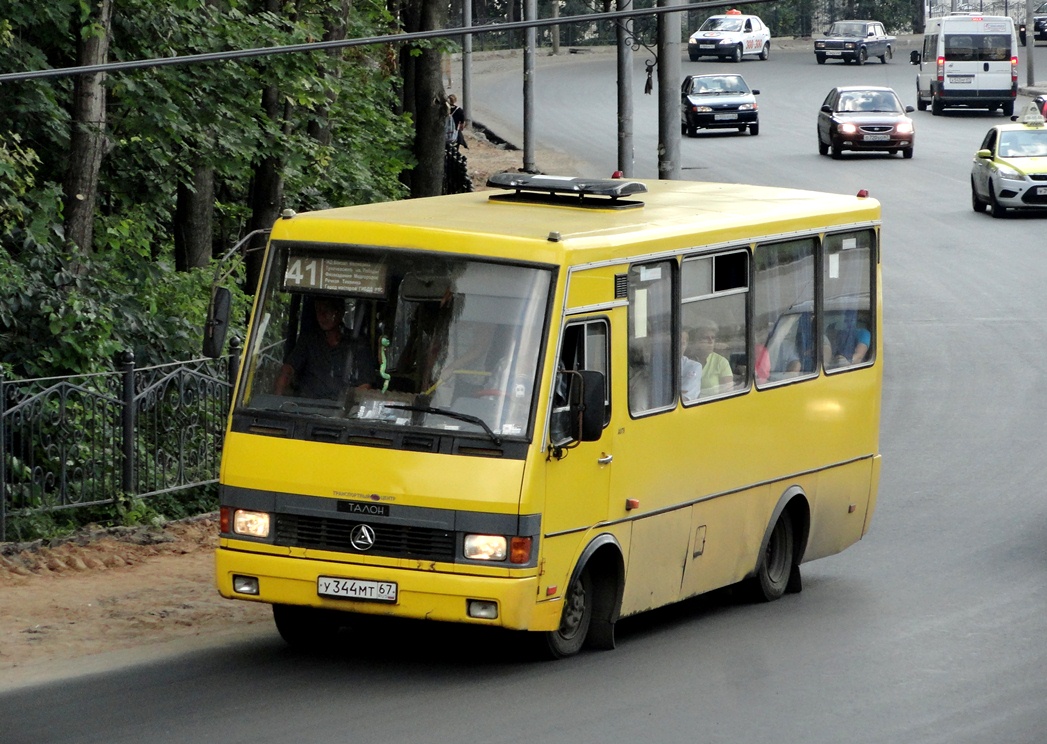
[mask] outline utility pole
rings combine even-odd
[[[618,169],[624,177],[632,177],[634,173],[633,114],[633,37],[633,19],[627,17],[617,24],[617,52],[618,134],[618,156],[617,161]],[[632,0],[617,0],[618,11],[626,11],[632,9]]]
[[[461,103],[466,123],[472,124],[471,109],[471,76],[472,46],[473,34],[466,34],[462,41],[462,88]],[[472,27],[472,0],[463,0],[463,27],[467,29]]]
[[[1034,19],[1034,4],[1033,0],[1027,0],[1026,5],[1026,49],[1025,53],[1027,65],[1027,85],[1035,85],[1034,66],[1035,34]]]
[[[658,100],[659,122],[658,165],[659,178],[665,180],[675,180],[680,178],[681,171],[680,154],[680,142],[681,138],[679,89],[681,77],[680,43],[681,27],[681,13],[670,12],[658,15]],[[668,7],[678,5],[678,0],[658,0],[657,7]]]
[[[524,116],[523,129],[523,171],[529,173],[537,172],[535,160],[534,113],[534,86],[536,43],[536,29],[533,25],[525,29],[524,77],[523,84],[523,112]],[[531,22],[536,21],[537,11],[537,0],[524,0],[524,10],[525,20]]]

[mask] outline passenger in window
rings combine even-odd
[[[726,358],[715,351],[719,327],[714,321],[707,319],[699,319],[689,337],[688,349],[693,350],[692,355],[702,366],[701,391],[703,395],[717,394],[731,390],[734,382],[734,375],[729,362]]]
[[[853,310],[846,310],[840,322],[830,329],[829,339],[833,354],[830,366],[835,367],[857,364],[865,361],[871,344],[871,333],[857,320],[857,312]]]
[[[689,335],[687,331],[682,331],[680,341],[681,353],[680,392],[684,401],[692,401],[698,398],[701,392],[703,367],[701,363],[687,355]]]

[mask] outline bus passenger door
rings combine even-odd
[[[547,536],[570,531],[581,531],[607,518],[613,432],[608,427],[610,412],[610,319],[604,315],[571,320],[565,327],[558,362],[558,372],[554,380],[553,407],[549,436],[551,450],[547,468],[547,494],[543,531]],[[604,381],[603,432],[597,441],[574,441],[567,433],[568,389],[571,377],[569,371],[589,370],[602,373]],[[562,555],[562,560],[569,560],[574,556]],[[565,545],[564,550],[574,551]]]

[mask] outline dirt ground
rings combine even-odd
[[[195,519],[172,523],[160,528],[94,528],[54,545],[0,543],[0,683],[17,684],[45,666],[55,669],[83,666],[86,658],[118,651],[158,646],[179,639],[203,637],[248,627],[272,628],[269,605],[222,599],[214,588],[213,551],[217,545],[217,515],[207,515]],[[482,190],[490,173],[520,170],[523,153],[490,142],[480,134],[469,131],[466,155],[475,190]],[[577,175],[570,160],[554,152],[539,151],[537,161],[558,175]]]

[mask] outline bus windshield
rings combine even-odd
[[[540,355],[547,319],[553,272],[550,268],[502,264],[440,254],[309,243],[273,242],[266,284],[255,315],[240,401],[243,408],[441,430],[457,430],[497,437],[528,437]]]

